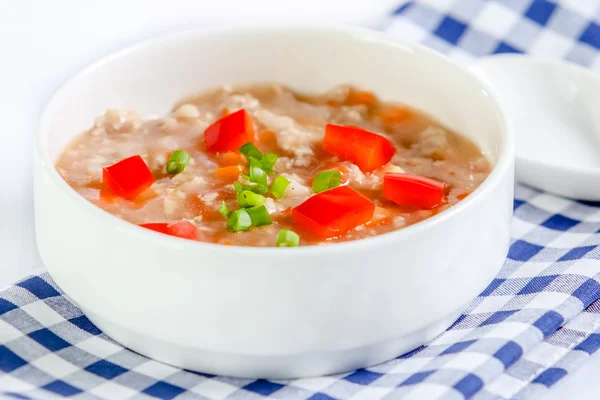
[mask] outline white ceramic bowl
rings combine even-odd
[[[405,43],[371,31],[307,27],[268,27],[202,31],[173,35],[143,43],[101,60],[68,81],[51,100],[42,119],[36,147],[35,176],[35,209],[38,246],[43,260],[55,281],[100,329],[125,346],[157,360],[188,369],[232,376],[283,378],[329,374],[377,364],[411,350],[438,335],[456,319],[467,304],[484,289],[500,269],[507,252],[513,195],[513,140],[496,103],[477,79],[439,54],[415,44]],[[375,92],[382,99],[403,102],[424,110],[478,143],[495,165],[492,173],[474,193],[456,206],[414,226],[369,239],[333,245],[286,249],[223,246],[189,241],[158,234],[116,218],[83,199],[63,181],[52,165],[65,145],[108,107],[131,108],[145,114],[163,114],[181,97],[222,84],[266,82],[280,82],[303,91],[320,91],[338,84],[351,83]]]

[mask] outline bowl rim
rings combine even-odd
[[[349,250],[355,250],[397,243],[461,214],[465,210],[481,201],[500,184],[514,162],[514,134],[505,116],[487,84],[467,68],[460,66],[445,55],[419,44],[398,39],[386,33],[359,27],[333,26],[326,24],[281,24],[276,23],[258,25],[246,24],[230,27],[209,27],[197,28],[161,35],[135,43],[97,59],[65,79],[52,95],[44,107],[40,117],[34,143],[36,153],[33,158],[41,162],[41,167],[48,175],[54,185],[59,188],[76,204],[88,212],[92,218],[107,218],[117,229],[131,235],[144,237],[155,243],[160,240],[169,245],[176,245],[179,250],[199,250],[234,253],[238,255],[283,255],[322,255]],[[143,228],[119,218],[86,200],[78,193],[60,176],[48,151],[48,133],[52,116],[67,96],[71,88],[81,78],[106,64],[148,47],[175,42],[199,35],[270,33],[274,35],[281,31],[302,33],[341,34],[346,35],[352,40],[367,41],[392,47],[407,49],[414,53],[425,54],[461,71],[479,84],[487,97],[491,99],[491,103],[500,125],[502,135],[500,153],[491,172],[482,183],[465,199],[444,211],[417,223],[397,230],[366,238],[320,245],[312,245],[281,249],[277,247],[226,245],[188,240],[166,235]]]

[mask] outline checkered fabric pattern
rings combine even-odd
[[[461,399],[534,398],[583,362],[600,347],[600,206],[568,200],[518,185],[516,189],[515,212],[512,229],[512,242],[506,263],[497,277],[473,302],[453,326],[426,346],[389,362],[371,368],[334,376],[284,381],[238,379],[188,372],[146,358],[124,348],[110,339],[91,323],[78,308],[69,302],[47,274],[29,277],[0,293],[0,391],[5,397],[41,399],[68,396],[87,399],[153,398],[166,399],[256,399],[265,397],[299,399],[374,399],[378,398],[435,399]]]
[[[405,2],[397,10],[394,17],[385,28],[389,33],[405,40],[416,41],[445,54],[459,62],[471,62],[479,57],[497,53],[527,53],[537,58],[548,59],[563,59],[600,71],[600,59],[597,52],[600,47],[600,0],[564,0],[560,1],[542,0],[423,0],[418,1]]]
[[[79,309],[69,302],[47,274],[32,276],[0,292],[0,393],[4,398],[37,399],[68,397],[87,399],[155,398],[164,399],[240,399],[279,398],[323,400],[328,399],[517,399],[536,398],[583,362],[600,347],[600,205],[568,200],[518,185],[515,192],[512,242],[506,263],[497,277],[472,303],[454,325],[427,345],[389,362],[363,370],[333,376],[285,381],[236,379],[189,372],[148,359],[128,350],[111,340],[90,322]],[[558,3],[546,0],[429,0],[401,4],[385,28],[393,35],[423,43],[462,61],[497,52],[526,52],[546,58],[564,58],[594,69],[600,68],[597,51],[600,47],[600,0],[571,0]]]

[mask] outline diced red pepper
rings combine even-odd
[[[207,151],[215,152],[232,151],[236,151],[244,144],[249,142],[256,143],[256,135],[254,123],[250,115],[243,108],[222,118],[213,123],[205,130],[204,135],[205,147]]]
[[[167,223],[147,223],[145,224],[139,224],[139,226],[145,228],[161,233],[166,234],[170,234],[170,231],[168,227],[170,225]]]
[[[363,172],[370,172],[379,168],[388,163],[392,158],[396,151],[391,142],[382,136],[356,127],[332,125],[334,124],[328,124],[325,130],[325,134],[323,146],[325,151],[338,156],[345,160],[349,160],[356,164]]]
[[[414,175],[399,173],[385,173],[383,185],[384,193],[384,197],[403,207],[422,209],[431,209],[441,204],[444,196],[444,183],[436,180]]]
[[[171,235],[179,237],[193,240],[197,240],[197,229],[193,224],[188,221],[179,221],[168,226]]]
[[[154,223],[140,224],[139,226],[158,232],[165,234],[182,238],[186,239],[197,240],[197,230],[195,226],[191,223],[187,221],[179,221],[171,224],[165,223]]]
[[[115,194],[124,198],[131,200],[150,187],[154,181],[154,177],[145,162],[139,155],[136,155],[122,160],[108,167],[103,167],[103,184],[111,191]]]
[[[372,218],[375,208],[375,204],[368,199],[349,187],[345,186],[341,186],[317,194],[311,197],[298,206],[292,209],[292,217],[295,223],[319,237],[323,239],[338,237],[350,230],[366,223]]]

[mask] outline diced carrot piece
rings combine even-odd
[[[230,152],[220,153],[217,156],[217,161],[220,166],[223,167],[235,165],[241,165],[246,164],[246,159],[241,153],[237,152],[229,151]]]
[[[351,105],[363,105],[370,106],[376,103],[376,97],[372,93],[365,91],[359,91],[351,90],[348,95],[346,99],[346,104]]]
[[[462,193],[456,196],[458,198],[456,199],[462,200],[467,197],[470,193],[469,192],[465,192],[463,193]]]
[[[277,137],[275,133],[274,132],[269,130],[265,130],[259,134],[259,140],[262,145],[269,147],[275,147],[278,145],[277,141]]]
[[[401,107],[396,107],[391,109],[385,110],[375,115],[385,122],[390,124],[403,122],[413,117],[413,112],[407,108]]]
[[[225,183],[232,183],[236,181],[242,171],[243,167],[239,165],[228,166],[219,168],[215,171],[215,175],[217,178]]]

